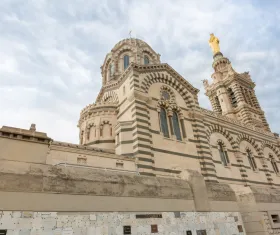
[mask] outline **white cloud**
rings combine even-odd
[[[249,71],[257,86],[256,90],[259,100],[274,131],[280,132],[278,123],[280,106],[279,96],[280,86],[279,78],[280,46],[278,42],[280,33],[279,19],[279,3],[271,4],[267,2],[219,0],[213,1],[179,0],[175,1],[169,0],[140,1],[116,0],[99,1],[95,0],[62,0],[58,1],[34,0],[30,1],[18,0],[1,0],[0,5],[0,90],[1,94],[0,105],[1,111],[0,124],[28,128],[31,123],[36,123],[38,130],[45,132],[52,138],[59,140],[78,143],[78,130],[76,126],[81,108],[94,101],[101,87],[100,67],[106,55],[117,42],[127,37],[129,30],[133,30],[133,34],[149,43],[162,57],[162,62],[167,62],[191,83],[200,90],[199,99],[201,106],[210,108],[209,100],[205,96],[201,80],[209,78],[213,71],[211,67],[212,57],[208,43],[209,33],[213,32],[220,38],[222,51],[231,61],[234,68],[240,72]]]

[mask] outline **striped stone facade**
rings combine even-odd
[[[146,43],[138,39],[126,39],[119,42],[107,55],[102,68],[102,87],[95,103],[87,106],[81,111],[78,125],[80,132],[80,144],[71,144],[52,140],[45,133],[37,132],[34,124],[29,130],[3,126],[0,130],[1,177],[0,192],[1,197],[0,206],[9,219],[2,223],[2,229],[9,230],[9,234],[18,234],[18,230],[24,227],[6,227],[14,221],[13,213],[19,215],[21,211],[32,211],[39,214],[43,211],[54,211],[58,223],[60,212],[88,212],[84,219],[88,221],[91,214],[104,211],[109,214],[123,212],[154,212],[173,213],[177,216],[190,213],[194,219],[197,213],[204,213],[208,221],[212,212],[222,212],[221,217],[226,217],[227,224],[237,222],[238,216],[243,219],[247,234],[267,235],[266,231],[269,227],[269,233],[278,234],[273,221],[268,224],[271,214],[276,209],[280,215],[279,191],[280,181],[280,142],[279,135],[271,132],[253,89],[255,85],[247,73],[239,74],[234,71],[228,59],[220,53],[214,56],[213,69],[214,67],[213,81],[211,85],[204,81],[205,90],[213,108],[213,112],[200,107],[198,101],[198,90],[167,64],[160,62],[160,56]],[[218,218],[218,223],[208,228],[203,221],[208,234],[218,234],[226,231],[220,224],[226,221]],[[84,225],[82,230],[72,223],[70,231],[78,230],[73,234],[84,234],[86,230]],[[230,233],[242,234],[241,229],[235,226]],[[27,234],[35,234],[34,227],[29,224]],[[52,230],[68,230],[53,224]],[[167,230],[177,223],[168,222]],[[129,64],[124,64],[124,58],[129,58]],[[134,232],[138,231],[138,227],[134,224]],[[96,229],[94,224],[87,229]],[[142,232],[150,227],[145,225]],[[196,231],[197,225],[190,230]],[[11,214],[6,211],[16,211]],[[184,227],[180,232],[186,232]],[[131,225],[136,221],[130,220]]]
[[[205,110],[199,107],[197,96],[198,91],[171,67],[167,64],[161,63],[158,54],[146,43],[137,39],[128,39],[119,42],[106,57],[102,67],[103,85],[95,104],[87,106],[82,112],[79,123],[80,133],[87,133],[93,124],[97,125],[97,131],[102,129],[102,123],[108,123],[113,129],[111,136],[98,139],[83,141],[84,145],[113,150],[119,155],[134,157],[139,174],[150,176],[179,177],[184,170],[194,169],[202,175],[207,182],[229,181],[241,184],[260,184],[273,186],[280,185],[280,179],[277,172],[273,172],[267,156],[263,153],[265,144],[269,142],[269,149],[279,163],[279,138],[270,132],[265,118],[252,87],[255,86],[248,73],[239,74],[233,70],[228,59],[220,53],[214,56],[213,66],[214,70],[212,85],[205,83],[206,94],[210,100],[214,111]],[[226,148],[230,162],[229,166],[223,167],[217,148],[217,141],[222,141]],[[166,107],[169,137],[164,136],[160,122],[160,107]],[[175,137],[172,115],[174,110],[178,113],[180,130],[183,139],[179,141]],[[252,151],[258,169],[253,171],[247,158],[247,150]],[[162,90],[168,91],[172,97],[170,101],[162,100]],[[122,59],[125,54],[130,56],[129,66],[124,69]],[[115,67],[114,77],[108,69],[111,62]],[[235,97],[228,98],[228,88],[232,91]],[[234,98],[237,104],[234,108],[230,103]],[[144,57],[148,57],[149,64],[144,63]],[[108,79],[108,71],[113,78]]]

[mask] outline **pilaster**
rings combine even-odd
[[[152,149],[152,136],[150,132],[150,117],[149,110],[147,106],[148,96],[142,92],[134,90],[133,97],[131,97],[131,101],[133,104],[131,109],[132,113],[132,129],[133,155],[135,156],[138,169],[139,173],[142,175],[154,176],[154,155]]]
[[[193,120],[192,123],[193,131],[195,135],[193,136],[196,138],[197,142],[196,146],[201,168],[201,172],[204,177],[205,181],[216,182],[217,182],[217,177],[215,167],[212,156],[208,141],[206,134],[206,130],[205,125],[203,120],[204,118],[203,114],[199,112],[194,111],[190,114]]]

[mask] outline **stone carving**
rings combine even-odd
[[[207,88],[209,85],[208,80],[206,78],[204,81],[203,79],[203,84],[205,89],[207,89]]]

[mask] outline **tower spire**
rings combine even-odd
[[[269,126],[262,110],[259,104],[254,90],[255,84],[252,80],[248,72],[238,73],[232,68],[231,63],[228,58],[224,57],[220,51],[219,40],[214,34],[210,34],[209,44],[213,53],[213,61],[212,65],[214,72],[211,77],[213,79],[212,84],[209,85],[208,81],[204,79],[203,83],[206,91],[206,94],[209,98],[214,111],[228,117],[240,120],[246,124],[247,124],[270,131]]]

